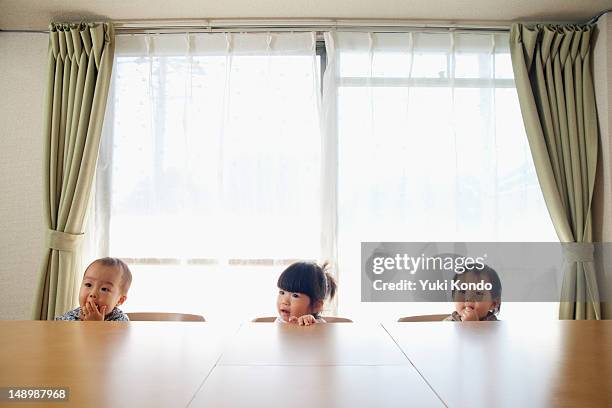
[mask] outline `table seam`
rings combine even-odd
[[[188,408],[192,403],[202,388],[214,369],[216,368],[223,355],[226,350],[226,347],[224,347],[217,359],[208,372],[204,378],[201,383],[195,391],[193,395],[186,406],[186,408]],[[241,323],[235,331],[233,335],[232,334],[232,338],[233,340],[238,332],[239,332],[243,325],[243,323]]]
[[[408,356],[401,347],[393,336],[381,322],[380,324],[381,326],[399,349],[400,351],[406,358],[414,368],[422,379],[443,404],[444,406],[448,408],[448,406],[446,403],[425,377]]]

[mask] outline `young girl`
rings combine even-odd
[[[502,288],[500,279],[495,270],[485,265],[481,270],[474,264],[466,265],[466,271],[453,277],[453,283],[462,283],[473,284],[481,282],[490,283],[491,290],[473,290],[453,289],[452,295],[455,305],[455,311],[443,321],[496,321],[501,305],[501,296]]]
[[[326,299],[332,300],[335,295],[337,287],[335,280],[326,270],[327,264],[320,266],[314,263],[302,262],[296,262],[283,271],[278,280],[277,285],[279,289],[277,301],[277,309],[279,316],[276,321],[284,323],[291,323],[306,326],[317,323],[325,323],[325,321],[319,314]]]

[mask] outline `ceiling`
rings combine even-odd
[[[51,21],[108,20],[191,19],[273,18],[298,19],[396,19],[437,21],[449,23],[531,21],[549,21],[584,22],[604,10],[612,8],[612,0],[324,0],[116,0],[0,0],[0,30],[45,30]]]

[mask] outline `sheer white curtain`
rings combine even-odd
[[[211,322],[275,314],[276,277],[294,259],[331,260],[339,279],[338,314],[358,319],[394,319],[401,315],[450,312],[449,305],[409,303],[382,304],[360,303],[360,242],[369,241],[557,241],[541,195],[525,136],[514,85],[506,34],[460,33],[341,33],[325,34],[327,64],[321,101],[320,66],[315,33],[135,35],[118,37],[113,80],[99,161],[94,209],[90,220],[95,227],[92,257],[107,255],[128,259],[135,278],[125,311],[177,311],[203,314]],[[517,306],[503,304],[502,319],[526,316]],[[557,318],[554,305],[549,318]]]
[[[360,302],[360,242],[365,241],[556,241],[553,228],[544,205],[525,135],[514,85],[507,34],[457,33],[358,33],[341,32],[326,34],[327,58],[323,112],[325,112],[327,138],[336,140],[337,175],[336,196],[337,207],[336,232],[340,286],[339,313],[372,320],[391,319],[404,315],[450,312],[449,305],[413,303],[377,304]],[[512,306],[503,305],[502,311],[512,310]]]
[[[124,308],[128,311],[161,310],[203,314],[209,320],[246,319],[261,315],[275,314],[276,278],[291,259],[319,259],[321,255],[321,144],[319,126],[320,86],[320,61],[315,52],[316,38],[314,33],[200,34],[119,36],[117,42],[115,67],[102,151],[99,159],[95,226],[101,254],[127,259],[134,274],[133,287]]]

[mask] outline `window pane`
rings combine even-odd
[[[399,55],[397,49],[373,48],[361,54],[360,42],[339,38],[339,56],[363,55],[349,60],[353,66],[339,71],[338,102],[338,250],[342,297],[339,303],[339,313],[366,320],[396,319],[402,315],[452,312],[452,306],[444,304],[383,304],[361,302],[360,256],[361,242],[394,241],[430,242],[477,241],[556,241],[556,235],[543,200],[523,126],[516,91],[509,80],[513,78],[506,35],[459,34],[455,35],[418,33],[414,38],[414,48],[405,47],[412,66],[391,60]],[[360,72],[362,77],[343,82],[345,72]],[[378,69],[386,61],[396,69]],[[379,37],[374,36],[372,44],[380,44]]]
[[[113,145],[110,226],[110,253],[129,258],[231,258],[263,259],[317,258],[320,250],[320,142],[317,103],[317,72],[313,57],[305,55],[239,55],[231,58],[212,56],[183,57],[169,56],[146,58],[121,57],[117,59],[113,104]]]

